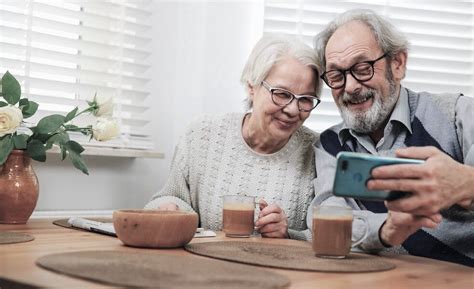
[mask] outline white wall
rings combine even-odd
[[[158,126],[166,133],[158,133],[162,137],[166,135],[166,139],[161,139],[157,141],[167,148],[169,143],[174,144],[183,132],[186,124],[195,116],[204,113],[220,113],[234,111],[240,111],[244,109],[244,90],[239,81],[242,68],[251,49],[262,34],[263,28],[263,0],[256,1],[231,1],[213,2],[201,1],[167,2],[156,1],[155,6],[155,13],[153,25],[154,32],[153,37],[155,45],[153,67],[154,71],[153,98],[160,99],[162,108],[156,118],[158,124],[166,122],[167,126]]]
[[[224,1],[220,2],[190,1],[164,1],[158,0],[153,3],[153,50],[151,78],[152,78],[150,103],[152,120],[151,126],[158,151],[165,153],[165,159],[154,159],[103,157],[84,156],[91,174],[87,177],[72,167],[70,163],[62,163],[57,155],[49,155],[47,163],[33,163],[40,182],[40,198],[35,213],[39,215],[59,210],[112,210],[122,208],[140,208],[145,204],[152,194],[161,188],[166,180],[174,148],[180,136],[191,119],[203,113],[221,113],[233,111],[243,111],[244,90],[239,82],[241,70],[251,49],[262,33],[263,21],[263,0],[251,1]]]

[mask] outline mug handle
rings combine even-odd
[[[362,237],[357,240],[353,242],[351,246],[352,248],[357,246],[364,241],[367,237],[369,233],[369,226],[368,221],[365,217],[361,216],[354,216],[354,220],[357,219],[363,221],[363,222],[365,226],[365,231]]]

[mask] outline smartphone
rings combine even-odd
[[[391,157],[384,157],[361,153],[349,152],[340,152],[337,156],[337,164],[335,178],[333,186],[333,191],[334,195],[344,197],[349,197],[357,199],[376,200],[392,200],[405,197],[409,194],[408,192],[394,191],[372,191],[367,189],[366,185],[369,179],[371,179],[371,172],[373,168],[380,166],[398,164],[420,164],[424,162],[423,160]]]

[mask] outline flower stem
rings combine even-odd
[[[78,113],[77,113],[73,119],[79,116],[80,115],[85,113],[92,112],[98,108],[95,104],[94,106],[91,106]]]

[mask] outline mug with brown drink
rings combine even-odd
[[[360,216],[353,216],[352,210],[349,208],[334,206],[313,206],[313,220],[312,224],[313,240],[312,247],[314,252],[317,257],[330,258],[345,258],[349,253],[352,247],[359,245],[367,237],[369,229],[367,218]],[[352,223],[354,219],[360,220],[364,223],[365,229],[364,233],[358,240],[352,241]]]
[[[256,197],[250,196],[227,195],[223,197],[223,230],[227,237],[249,237],[253,233],[254,229],[255,198]]]

